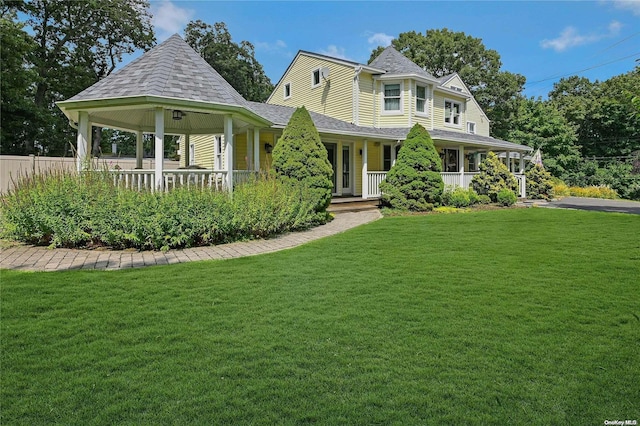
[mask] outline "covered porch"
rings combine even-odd
[[[442,170],[441,174],[446,188],[470,188],[472,179],[479,171],[479,164],[486,158],[487,152],[492,151],[498,155],[518,182],[518,197],[526,199],[525,157],[529,152],[528,148],[519,150],[505,149],[499,146],[489,147],[477,144],[455,145],[449,141],[434,138],[434,142],[439,153],[442,163]],[[377,198],[381,196],[379,185],[386,177],[387,172],[395,162],[400,143],[390,147],[383,144],[373,144],[373,149],[382,149],[383,165],[382,170],[374,164],[370,165],[366,160],[370,158],[369,151],[369,144],[365,141],[363,148],[362,181],[362,198]],[[514,144],[514,148],[518,146]]]

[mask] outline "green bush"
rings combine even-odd
[[[446,206],[451,206],[460,208],[465,207],[479,203],[479,196],[471,189],[464,189],[457,186],[454,190],[446,189],[443,193],[442,200],[442,204]]]
[[[480,163],[479,168],[480,172],[473,177],[472,182],[472,187],[479,195],[488,195],[493,202],[497,202],[497,195],[503,189],[508,189],[516,193],[518,189],[518,184],[516,179],[509,171],[506,165],[502,163],[495,153],[488,152],[486,159]]]
[[[526,192],[527,198],[534,199],[541,199],[550,200],[554,197],[553,186],[554,186],[551,174],[538,165],[533,165],[530,169],[525,172],[526,182]]]
[[[517,199],[516,195],[513,191],[509,189],[503,188],[497,194],[497,202],[501,205],[506,206],[510,206],[516,203]]]
[[[190,247],[263,237],[307,227],[322,222],[325,217],[314,212],[314,202],[303,186],[286,184],[273,179],[263,178],[237,187],[232,198],[225,192],[218,192],[207,189],[178,188],[166,193],[141,192],[115,187],[109,175],[101,172],[84,172],[79,177],[76,173],[56,172],[19,181],[16,188],[4,197],[0,206],[1,229],[4,237],[33,244],[61,247],[80,247],[90,245],[98,245],[116,248],[161,249]]]
[[[386,179],[380,184],[381,198],[383,205],[397,209],[415,211],[425,211],[432,210],[435,204],[440,203],[444,186],[441,174],[441,160],[426,129],[417,123],[410,131],[400,150],[395,164],[387,174]]]
[[[307,110],[303,106],[294,112],[272,152],[273,160],[273,170],[277,178],[289,184],[297,185],[301,184],[305,187],[310,199],[314,201],[314,210],[320,213],[325,212],[330,203],[333,186],[333,170],[329,161],[326,149],[322,143],[316,128]]]
[[[478,204],[481,204],[486,205],[491,203],[491,200],[489,196],[488,195],[480,194],[482,195],[478,195]]]

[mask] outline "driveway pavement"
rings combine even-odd
[[[584,210],[610,212],[614,212],[634,214],[640,214],[640,202],[623,200],[612,200],[591,198],[573,197],[566,197],[559,200],[555,200],[548,203],[545,207],[556,208],[564,208]]]
[[[336,213],[333,221],[305,231],[290,233],[272,239],[256,240],[170,251],[104,250],[51,249],[44,247],[18,245],[0,250],[0,268],[30,271],[88,270],[112,270],[216,259],[227,259],[269,253],[295,247],[317,239],[336,234],[358,226],[382,218],[378,209],[355,212]]]

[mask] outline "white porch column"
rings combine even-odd
[[[523,174],[524,174],[525,170],[524,158],[525,154],[524,152],[520,152],[519,155],[519,165],[520,173]]]
[[[156,108],[155,115],[155,190],[162,191],[164,187],[163,165],[164,153],[164,108]]]
[[[364,139],[363,143],[362,156],[362,198],[367,199],[369,195],[368,180],[368,141]]]
[[[88,157],[91,127],[89,126],[88,113],[84,111],[79,111],[78,123],[77,146],[77,153],[76,162],[78,171],[82,171],[85,167],[90,165],[90,157]]]
[[[190,154],[191,156],[190,147],[190,136],[189,134],[185,134],[183,140],[183,144],[181,147],[181,157],[184,158],[184,167],[188,167],[191,163],[191,161]]]
[[[397,141],[396,144],[391,147],[391,166],[394,166],[396,161],[396,150],[397,146],[399,146],[400,141]]]
[[[458,153],[459,171],[460,176],[459,187],[464,188],[465,188],[464,181],[464,177],[465,169],[464,165],[465,161],[464,152],[464,146],[460,145],[458,149]]]
[[[512,152],[508,151],[506,153],[506,164],[509,171],[510,172],[512,172],[511,161],[511,153]]]
[[[253,143],[254,144],[253,153],[254,157],[253,162],[254,169],[256,172],[260,171],[260,155],[259,157],[260,149],[260,131],[258,128],[254,128],[254,132],[253,134],[254,138]]]
[[[252,160],[253,162],[253,147],[252,138],[253,140],[252,133],[253,133],[252,129],[247,129],[246,134],[246,152],[247,154],[245,158],[246,160],[246,170],[250,171],[251,170],[253,169]]]
[[[143,167],[143,156],[144,152],[143,147],[143,133],[142,131],[138,131],[137,133],[136,131],[136,169],[142,169]]]
[[[227,172],[226,181],[228,191],[231,192],[233,191],[233,147],[233,121],[231,115],[224,115],[224,126],[225,148],[225,163]]]
[[[336,145],[337,153],[336,158],[337,156],[336,175],[337,173],[336,180],[336,192],[338,196],[342,196],[343,180],[343,161],[342,142],[338,142]]]

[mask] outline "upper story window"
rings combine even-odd
[[[427,114],[427,90],[425,86],[416,85],[416,112],[418,113]]]
[[[320,86],[321,80],[321,69],[319,68],[312,70],[312,88],[314,88]]]
[[[291,97],[291,83],[286,83],[284,86],[284,99],[287,99]]]
[[[476,134],[476,123],[474,122],[468,121],[467,124],[467,132],[471,134]]]
[[[445,110],[444,120],[446,124],[457,126],[461,126],[461,119],[460,114],[461,116],[462,107],[461,103],[449,100],[445,100],[444,104]]]
[[[393,84],[384,84],[384,104],[383,106],[384,112],[401,112],[401,83],[395,83]]]
[[[455,86],[451,85],[453,86],[450,86],[450,88],[456,91],[460,92],[464,92],[464,91],[461,87]]]

